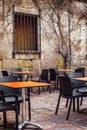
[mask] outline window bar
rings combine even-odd
[[[25,20],[25,14],[24,16],[24,49],[23,50],[25,53],[26,49],[26,32],[25,27],[26,29]]]
[[[25,50],[27,53],[27,35],[28,31],[27,24],[27,14],[25,17],[25,35],[26,39]]]
[[[29,47],[30,43],[29,38],[29,23],[30,25],[29,20],[29,16],[27,14],[27,51],[29,51]]]
[[[38,21],[39,25],[38,32],[39,33],[38,38],[38,43],[39,49],[38,47],[39,54],[39,58],[41,58],[41,10],[39,10],[39,17]]]
[[[18,49],[19,40],[19,36],[18,38],[19,35],[19,31],[18,24],[19,19],[18,21],[19,17],[19,15],[18,14],[14,15],[17,17],[17,29],[16,27],[17,31],[17,35],[16,33],[17,39],[17,41],[15,41],[15,45],[17,48],[16,47],[18,53],[19,50]]]
[[[24,13],[22,16],[22,47],[21,51],[24,52]]]
[[[21,21],[21,15],[18,13],[17,12],[18,18],[18,25],[17,29],[19,29],[19,31],[17,35],[18,35],[18,41],[19,39],[18,46],[18,53],[22,52],[21,51],[21,44],[20,46],[21,38],[20,30],[21,28],[21,23],[20,25]]]
[[[32,16],[30,16],[30,51],[32,51]]]
[[[20,37],[19,32],[20,34],[19,23],[19,19],[20,15],[18,14],[16,14],[17,18],[17,44],[15,40],[15,42],[17,47],[17,52],[21,51],[20,50],[19,45],[20,47],[19,43],[20,45]]]
[[[16,24],[15,19],[14,8],[14,4],[12,7],[13,11],[12,9],[13,17],[13,24],[14,22],[13,31],[13,59],[15,56],[15,40],[14,42],[15,38],[15,29],[16,25],[15,22]]]
[[[31,25],[30,16],[29,17],[29,22],[30,20],[29,25],[29,50],[30,52],[30,47],[31,45],[30,46],[31,42],[31,38],[30,34],[31,36],[30,25]]]
[[[26,17],[26,52],[28,52],[28,14]]]
[[[36,39],[37,44],[36,45],[36,49],[38,52],[38,27],[40,26],[36,26],[36,32],[35,33],[37,38]],[[38,25],[38,17],[36,17],[36,25]]]
[[[20,32],[21,30],[20,39],[21,39],[20,46],[20,52],[22,52],[23,39],[23,16],[21,12],[20,15]]]
[[[23,23],[22,18],[22,14],[20,14],[20,28],[21,32],[20,37],[21,40],[20,45],[20,49],[22,52],[22,48],[23,38],[23,34],[22,27]]]
[[[33,51],[35,51],[35,39],[34,41],[35,35],[35,17],[34,15],[32,20],[33,28],[33,36],[32,43]]]
[[[35,16],[35,51],[38,51],[38,37],[37,36],[38,35],[38,26],[37,26],[38,24],[37,24],[38,16]],[[37,38],[36,37],[37,37]]]
[[[35,46],[36,42],[36,37],[35,33],[36,35],[36,30],[35,25],[36,27],[35,21],[36,23],[36,19],[35,14],[33,19],[34,23],[34,38],[33,45],[34,43],[33,47],[34,45],[34,51],[36,51],[36,44]]]
[[[28,18],[28,14],[26,17],[26,52],[28,52],[28,25],[29,23]]]
[[[36,31],[35,31],[36,51],[38,51],[38,37],[37,36],[38,36],[38,26],[36,26],[36,25],[38,25],[38,17],[37,16],[35,21],[35,29]],[[36,37],[37,37],[37,38]]]
[[[30,51],[30,18],[28,14],[28,51]]]
[[[23,13],[23,39],[22,48],[22,52],[25,52],[25,15]]]
[[[30,21],[29,26],[29,39],[30,37],[29,42],[29,51],[31,51],[31,20],[30,19],[31,19],[29,15],[29,21]]]

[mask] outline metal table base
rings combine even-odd
[[[21,122],[18,127],[19,130],[22,130],[25,126],[30,125],[34,126],[38,128],[42,129],[44,128],[40,125],[36,123],[34,123],[26,120],[22,122]]]

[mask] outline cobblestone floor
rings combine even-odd
[[[66,120],[66,116],[67,108],[65,106],[66,100],[62,98],[62,102],[61,102],[59,110],[58,115],[54,115],[58,97],[58,91],[55,91],[50,94],[49,92],[43,92],[39,95],[37,94],[31,95],[31,111],[32,109],[31,115],[32,121],[41,125],[42,125],[43,129],[44,130],[87,130],[87,115],[85,111],[85,113],[81,113],[73,112],[71,109],[70,117],[68,121]],[[13,119],[14,113],[9,112],[7,113],[8,115],[8,121],[10,125],[11,128],[11,124],[14,123],[14,117]],[[83,104],[84,105],[80,106],[80,109],[82,109],[87,107],[87,99],[85,98],[84,97]],[[26,130],[38,130],[40,129],[32,128],[30,127],[32,126],[27,126],[27,127],[23,129]],[[0,119],[0,124],[2,124],[2,113],[0,113],[1,121]],[[12,128],[5,129],[8,130],[14,130],[12,125]],[[4,130],[3,127],[0,127],[0,130]],[[28,118],[28,113],[26,113],[26,117]],[[20,121],[21,119],[21,113],[20,115]],[[28,105],[27,108],[28,110]]]

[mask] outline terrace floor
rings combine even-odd
[[[65,106],[66,101],[63,97],[61,102],[59,111],[58,115],[54,115],[58,97],[58,90],[55,91],[50,94],[49,92],[43,92],[39,95],[36,93],[35,92],[32,96],[31,94],[31,108],[32,112],[31,113],[32,121],[37,123],[43,126],[43,130],[87,130],[87,114],[85,113],[80,113],[80,114],[76,112],[71,111],[69,120],[66,120],[66,116],[67,108]],[[14,117],[12,116],[16,116],[14,114],[14,112],[9,112],[7,113],[8,115],[8,123],[11,128],[7,128],[6,130],[14,130],[14,126],[13,125],[14,121]],[[86,108],[87,106],[87,100],[85,97],[83,103],[83,105],[79,107],[81,108],[79,109]],[[23,129],[26,130],[40,130],[38,129],[30,127],[32,126],[27,126],[27,127]],[[0,121],[1,126],[2,124],[2,113],[0,113],[1,120]],[[0,127],[0,130],[4,130],[4,128],[2,127]],[[20,113],[19,119],[21,120],[21,115]],[[28,117],[28,113],[26,113],[26,117]]]

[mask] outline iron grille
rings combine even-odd
[[[14,12],[14,41],[13,48],[14,54],[17,53],[40,53],[41,44],[40,41],[40,19],[39,15],[31,14],[22,13],[18,12]]]

